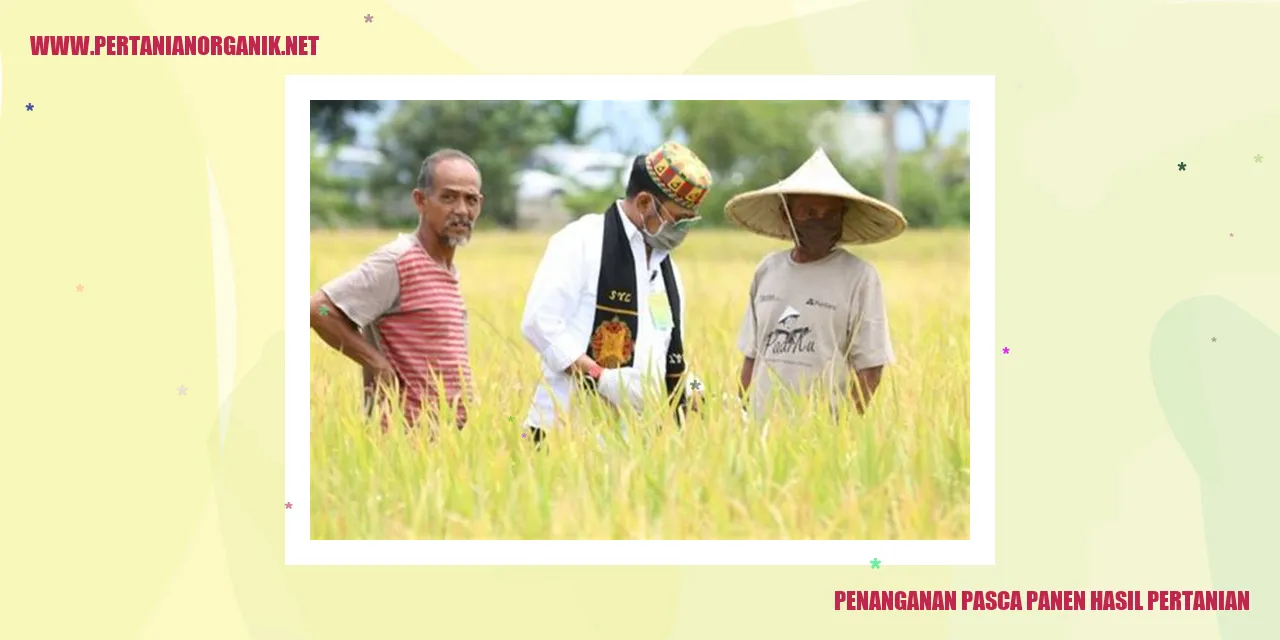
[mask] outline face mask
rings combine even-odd
[[[808,220],[797,227],[792,218],[785,197],[780,196],[785,215],[797,245],[807,251],[811,251],[826,248],[826,253],[834,251],[839,240],[843,233],[842,225],[831,229],[824,229],[822,223],[814,220]]]
[[[647,227],[642,225],[640,230],[651,248],[671,252],[686,238],[692,220],[673,224],[664,219],[657,210],[658,206],[657,201],[653,200],[655,210],[650,214],[646,214],[646,220],[649,215],[657,217],[661,223],[658,230],[652,233],[648,232]]]
[[[839,226],[834,228],[821,222],[809,221],[796,226],[796,234],[800,244],[806,251],[822,253],[833,250],[841,235],[842,230]]]

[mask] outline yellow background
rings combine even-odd
[[[1275,82],[1280,6],[1272,3],[1172,3],[1149,0],[959,2],[955,0],[690,4],[335,2],[12,2],[0,5],[0,238],[5,291],[4,398],[0,406],[0,638],[284,638],[435,637],[675,638],[885,637],[906,638],[1253,638],[1278,629],[1274,511],[1275,396],[1280,314],[1276,169],[1280,161],[1280,90]],[[997,357],[997,566],[970,568],[567,568],[283,567],[283,477],[283,79],[286,74],[478,73],[869,73],[994,74],[997,79],[997,338],[1012,354]],[[1251,589],[1251,613],[1134,612],[834,612],[834,589]],[[315,57],[33,57],[28,35],[217,34],[320,35]],[[236,370],[225,446],[219,446],[214,296],[208,170],[215,176],[233,260],[237,314]]]

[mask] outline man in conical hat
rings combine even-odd
[[[821,148],[791,176],[773,186],[738,195],[725,206],[726,217],[756,234],[792,242],[793,247],[767,255],[759,264],[750,287],[750,295],[737,343],[744,357],[740,375],[744,394],[749,394],[753,413],[764,416],[775,391],[789,391],[804,396],[816,387],[830,392],[833,408],[850,401],[861,414],[879,385],[883,368],[894,360],[880,278],[874,267],[838,245],[886,242],[906,229],[906,218],[891,206],[861,193],[841,176]]]

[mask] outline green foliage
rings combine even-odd
[[[616,186],[608,186],[594,189],[580,184],[575,183],[572,176],[564,176],[576,187],[568,193],[564,194],[561,204],[569,213],[571,217],[576,218],[586,214],[603,212],[616,200],[625,195]],[[620,169],[615,175],[609,185],[618,185],[623,184],[624,176],[630,169]]]
[[[328,173],[327,168],[334,154],[334,147],[330,146],[327,154],[316,154],[317,136],[314,132],[311,139],[310,186],[310,212],[312,225],[325,227],[342,226],[358,223],[366,214],[356,203],[354,195],[361,185],[355,181],[341,178]]]
[[[430,154],[443,148],[455,148],[470,154],[481,169],[485,199],[483,216],[502,226],[513,226],[516,215],[516,190],[513,180],[521,165],[537,146],[554,141],[557,137],[557,119],[563,106],[558,103],[511,101],[432,101],[428,102],[404,102],[379,133],[380,148],[387,162],[372,177],[373,186],[383,203],[380,209],[387,212],[401,211],[415,185],[422,162]]]
[[[343,142],[348,141],[354,137],[355,131],[346,121],[346,116],[351,113],[376,111],[378,107],[378,101],[352,100],[344,100],[328,101],[312,100],[310,104],[310,123],[313,134],[318,134],[321,139],[332,142]]]
[[[899,166],[899,189],[900,209],[912,228],[968,226],[969,216],[969,184],[967,180],[948,180],[935,169],[928,168],[929,158],[927,152],[900,155]],[[866,195],[879,199],[883,198],[883,162],[849,164],[841,167],[841,172],[858,190]]]
[[[841,107],[840,101],[674,101],[655,110],[659,115],[666,136],[681,132],[689,146],[702,158],[712,172],[714,183],[701,208],[701,214],[710,226],[724,222],[723,207],[735,193],[773,184],[793,171],[813,153],[811,138],[818,115]]]
[[[471,155],[480,166],[486,200],[480,226],[513,226],[516,219],[516,174],[538,146],[553,143],[585,144],[603,131],[581,131],[581,101],[433,101],[401,103],[379,132],[379,148],[386,161],[364,185],[325,175],[322,161],[312,160],[312,217],[316,225],[350,224],[411,225],[417,221],[410,196],[425,156],[443,148],[457,148]],[[650,101],[651,111],[659,121],[665,138],[683,140],[701,156],[713,173],[714,185],[700,209],[708,227],[727,224],[722,211],[729,198],[741,192],[771,185],[786,177],[813,153],[815,139],[830,139],[835,131],[822,129],[829,121],[822,116],[855,107],[884,112],[886,104],[847,104],[842,101]],[[946,148],[937,145],[937,132],[945,104],[903,102],[904,108],[916,114],[928,142],[924,151],[897,154],[898,203],[913,227],[966,226],[970,217],[967,141],[964,137]],[[884,198],[883,160],[855,163],[840,157],[836,144],[826,149],[850,182],[867,195]],[[579,184],[561,196],[561,203],[573,216],[602,211],[621,194],[616,185],[594,190]],[[341,118],[337,112],[368,108],[361,101],[312,102],[314,131],[323,139]],[[349,195],[364,187],[373,194],[376,205],[362,211]],[[561,176],[573,183],[574,175]],[[637,154],[645,149],[627,149]]]

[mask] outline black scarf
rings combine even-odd
[[[593,330],[586,349],[587,354],[604,369],[633,366],[635,338],[640,329],[634,259],[621,217],[622,213],[615,202],[605,211],[601,258]],[[680,295],[675,281],[670,254],[659,264],[672,313],[673,323],[671,338],[667,353],[665,382],[669,401],[675,400],[677,424],[681,422],[686,401],[683,378],[686,368],[683,356]],[[583,376],[584,387],[594,392],[594,379]]]

